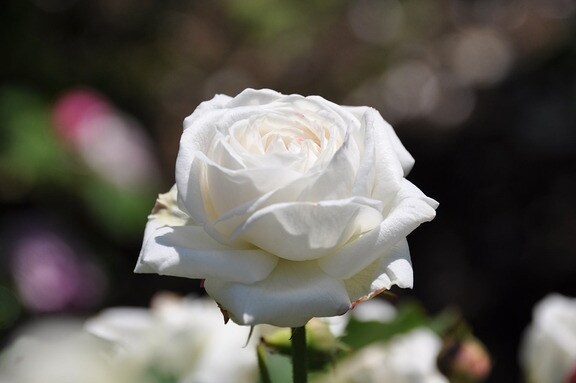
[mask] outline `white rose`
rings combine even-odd
[[[429,329],[419,328],[405,334],[395,336],[387,343],[374,343],[359,350],[336,365],[333,371],[314,383],[377,383],[448,383],[448,379],[440,373],[437,367],[437,359],[442,346],[441,338]]]
[[[525,372],[527,381],[531,383],[557,383],[572,382],[576,372],[576,299],[562,296],[558,294],[550,294],[535,306],[533,314],[533,321],[526,331],[521,346],[520,360]]]
[[[165,295],[155,299],[152,309],[120,307],[107,309],[87,322],[86,327],[89,332],[112,343],[116,351],[114,361],[130,372],[135,381],[141,381],[153,371],[181,383],[214,383],[227,382],[250,383],[256,381],[258,375],[256,349],[257,333],[249,338],[250,328],[233,324],[225,325],[220,311],[214,301],[205,299],[183,299]]]
[[[176,167],[176,180],[179,211],[187,217],[179,220],[179,225],[169,224],[157,214],[174,208],[157,209],[151,218],[136,271],[203,279],[206,291],[224,308],[236,323],[250,325],[261,323],[294,327],[304,325],[310,318],[340,315],[355,304],[395,285],[410,288],[414,282],[406,236],[421,223],[433,219],[437,203],[404,178],[413,164],[413,159],[403,146],[389,124],[373,108],[339,106],[317,96],[283,95],[274,91],[248,89],[233,98],[221,94],[202,104],[185,120]]]
[[[23,383],[125,383],[137,382],[129,379],[124,373],[122,369],[110,363],[105,354],[106,350],[98,340],[83,331],[81,323],[73,320],[64,320],[60,317],[36,323],[22,331],[16,339],[3,352],[0,361],[0,382]]]

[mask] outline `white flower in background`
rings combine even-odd
[[[365,302],[361,305],[356,306],[350,312],[355,319],[361,321],[369,321],[388,322],[393,320],[397,314],[397,308],[385,300],[379,299],[374,299]]]
[[[576,299],[562,296],[558,294],[551,294],[546,297],[535,306],[531,325],[526,330],[521,348],[520,358],[528,383],[566,383],[574,381],[576,370]]]
[[[396,336],[386,343],[374,343],[359,350],[337,364],[332,373],[328,373],[326,377],[313,383],[444,383],[448,383],[448,379],[439,372],[436,363],[442,344],[441,339],[431,329],[419,328],[408,333]]]
[[[135,376],[139,374],[156,374],[170,378],[179,383],[189,383],[254,382],[258,377],[256,351],[253,342],[258,340],[255,334],[251,339],[251,343],[247,345],[250,329],[231,323],[225,325],[220,310],[212,300],[202,299],[182,299],[166,295],[154,300],[151,310],[134,308],[113,308],[105,310],[99,315],[88,321],[86,327],[89,332],[112,343],[116,352],[115,359],[126,369],[132,371]]]
[[[313,317],[325,317],[343,314],[355,304],[395,285],[407,288],[413,285],[413,276],[406,236],[420,224],[434,218],[437,203],[404,178],[415,161],[403,146],[390,125],[373,108],[340,106],[317,96],[283,95],[274,91],[248,89],[233,98],[221,94],[203,103],[185,120],[176,167],[178,222],[167,223],[165,213],[174,208],[156,209],[149,222],[136,272],[150,272],[205,280],[206,291],[227,311],[236,323],[250,325],[262,323],[291,327],[301,326]],[[174,202],[163,206],[176,206]]]
[[[26,330],[3,352],[0,361],[0,381],[14,383],[136,383],[123,374],[123,370],[112,364],[105,354],[106,349],[101,342],[83,331],[81,322],[60,319],[48,322],[44,322]]]

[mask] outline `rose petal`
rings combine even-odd
[[[205,170],[206,190],[203,190],[203,201],[209,201],[214,207],[215,216],[210,218],[215,221],[223,214],[246,203],[257,199],[268,192],[275,190],[301,177],[300,173],[287,169],[266,167],[243,169],[235,171],[226,169],[211,161],[200,154],[197,156],[205,162]]]
[[[404,176],[408,175],[414,165],[415,161],[411,154],[404,147],[396,133],[389,123],[383,120],[385,125],[389,128],[386,131],[389,139],[397,155],[402,167]]]
[[[414,159],[410,153],[406,149],[401,142],[391,125],[383,119],[379,112],[373,108],[362,106],[353,107],[343,106],[343,107],[361,121],[366,113],[375,114],[379,117],[374,117],[375,120],[381,121],[378,125],[383,128],[397,157],[401,164],[404,176],[406,176],[414,165]]]
[[[259,249],[237,249],[228,247],[217,242],[213,239],[199,226],[189,226],[171,227],[167,226],[157,229],[154,233],[154,237],[145,243],[142,252],[140,267],[137,267],[136,272],[147,272],[151,269],[158,274],[200,279],[215,278],[244,283],[252,283],[266,278],[276,265],[278,258]]]
[[[380,202],[363,198],[353,198],[344,200],[324,201],[313,203],[288,203],[276,204],[259,210],[247,219],[245,223],[234,232],[232,238],[240,238],[253,244],[275,255],[288,260],[299,261],[316,259],[325,255],[337,247],[347,242],[351,237],[373,229],[382,221],[381,208]]]
[[[236,323],[246,325],[253,325],[261,323],[268,323],[276,326],[295,327],[302,326],[313,317],[336,316],[344,313],[350,308],[350,302],[346,291],[342,283],[338,280],[330,277],[323,272],[314,261],[302,262],[280,261],[272,273],[263,281],[251,285],[227,282],[223,280],[209,279],[204,282],[207,293],[227,310]]]
[[[282,94],[273,90],[267,89],[263,89],[257,90],[250,88],[243,91],[236,96],[228,102],[227,107],[232,108],[250,106],[263,105],[268,104],[275,101],[280,98],[285,96]]]
[[[372,165],[374,169],[374,176],[372,188],[371,197],[382,201],[386,204],[392,201],[397,192],[401,188],[401,183],[404,178],[402,165],[388,137],[387,131],[392,128],[385,122],[377,111],[373,109],[369,109],[364,113],[362,122],[365,127],[366,131],[372,130],[371,134],[372,142],[367,143],[366,151],[370,150],[374,150],[374,160]]]
[[[359,161],[359,156],[358,149],[353,140],[348,136],[341,147],[337,151],[326,167],[315,175],[307,177],[309,179],[307,185],[297,198],[298,201],[314,201],[331,200],[347,198],[351,196],[356,171]]]
[[[383,253],[381,258],[380,258],[359,272],[344,281],[350,298],[353,302],[370,298],[383,290],[389,290],[394,285],[404,288],[411,288],[413,285],[413,271],[411,266],[409,249],[407,241],[405,239]]]
[[[360,129],[360,120],[346,108],[325,99],[319,96],[310,96],[305,99],[317,105],[317,109],[314,113],[330,120],[341,129],[340,135],[344,137],[344,132],[348,132],[354,134]]]
[[[227,169],[234,170],[238,170],[243,169],[247,167],[245,163],[241,157],[235,151],[220,132],[215,136],[215,141],[210,149],[208,157],[212,159],[212,161],[218,164],[222,167]]]
[[[206,115],[208,112],[225,108],[228,103],[232,100],[232,97],[226,95],[218,94],[211,99],[200,103],[190,116],[186,117],[184,121],[184,129],[194,125],[197,119]]]
[[[177,207],[177,198],[178,192],[175,184],[167,193],[159,194],[157,198],[152,212],[148,217],[148,221],[145,227],[145,230],[143,238],[143,249],[148,240],[154,237],[153,236],[155,231],[159,228],[165,226],[181,226],[187,224],[194,224],[190,217],[189,217]],[[137,261],[136,269],[138,272],[145,273],[151,273],[155,272],[142,262],[142,248]]]
[[[210,226],[204,226],[208,230],[213,230],[217,233],[233,233],[254,213],[259,210],[272,205],[292,201],[294,195],[298,195],[306,186],[308,182],[308,178],[299,178],[284,187],[265,194],[254,200],[250,201],[231,210],[220,216],[217,221]],[[238,245],[242,243],[238,239],[232,240],[231,235],[226,238],[218,239],[219,242]]]
[[[393,246],[405,238],[411,232],[422,223],[432,220],[435,216],[435,208],[439,205],[436,201],[424,195],[416,186],[404,179],[400,190],[393,203],[393,208],[379,226],[371,231],[350,242],[335,253],[324,257],[319,260],[319,264],[323,270],[332,276],[347,279],[359,272],[384,255]]]
[[[353,181],[352,194],[357,196],[370,197],[372,196],[374,187],[376,174],[374,165],[376,152],[374,145],[373,129],[366,129],[366,124],[361,126],[363,140],[356,141],[357,145],[361,148],[361,155]]]
[[[203,175],[203,169],[202,162],[197,159],[197,153],[209,149],[212,140],[216,132],[209,123],[192,128],[187,128],[185,119],[185,130],[182,135],[176,163],[176,183],[178,191],[178,203],[180,208],[187,213],[197,222],[203,223],[207,221],[206,217],[207,213],[203,203],[199,203],[202,199],[202,184],[200,181]],[[195,120],[207,118],[205,117],[197,117]]]

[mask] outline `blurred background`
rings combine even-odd
[[[494,357],[494,369],[489,382],[521,381],[517,359],[520,336],[531,318],[532,305],[551,291],[576,297],[576,2],[569,0],[354,0],[163,0],[7,0],[0,15],[0,325],[0,346],[9,340],[14,329],[31,318],[54,314],[88,315],[112,305],[146,305],[157,290],[200,291],[198,280],[132,274],[147,216],[158,193],[167,191],[174,181],[174,166],[183,119],[202,101],[218,93],[234,95],[246,87],[271,88],[285,93],[318,94],[339,104],[375,106],[392,125],[417,161],[409,179],[440,203],[437,218],[410,235],[416,287],[410,291],[395,290],[400,299],[414,296],[432,314],[450,306],[458,308]]]

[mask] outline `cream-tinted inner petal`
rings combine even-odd
[[[294,110],[281,110],[279,111],[266,111],[243,120],[235,122],[230,128],[227,136],[215,138],[225,140],[227,145],[231,148],[246,167],[274,167],[279,166],[297,171],[305,174],[322,159],[330,158],[336,151],[343,141],[343,137],[338,134],[342,129],[335,129],[334,122],[328,119],[313,118]],[[220,155],[216,151],[207,155],[212,158]]]

